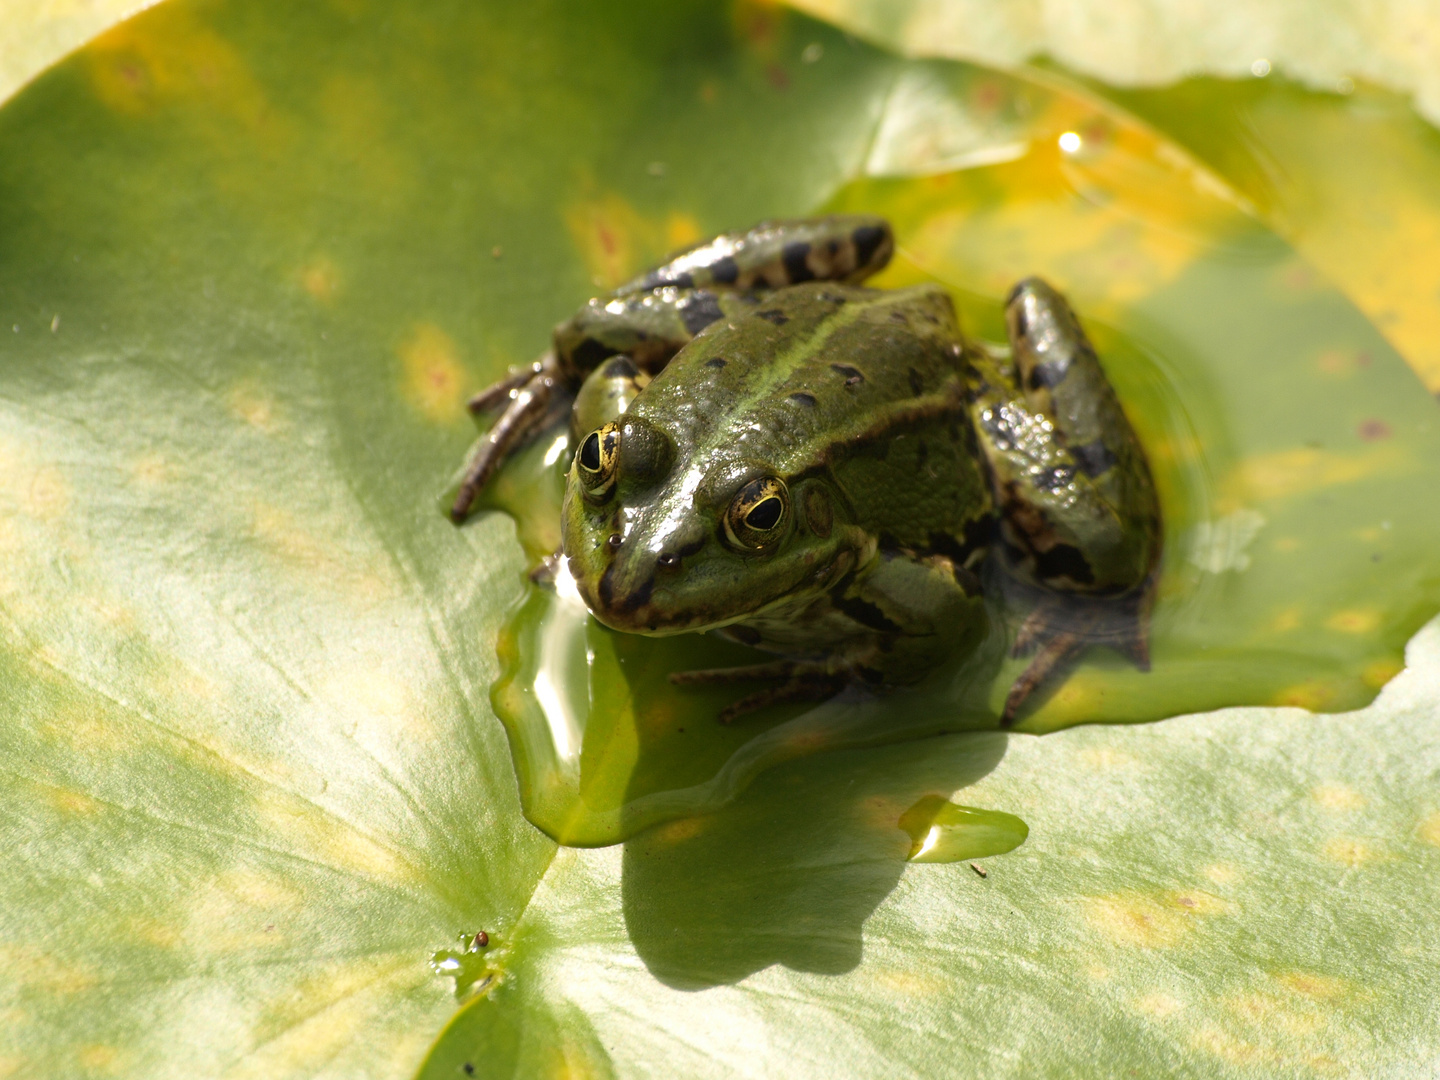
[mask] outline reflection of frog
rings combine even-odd
[[[834,217],[766,225],[710,240],[584,308],[556,330],[554,353],[477,397],[475,409],[510,402],[476,458],[453,511],[458,521],[498,462],[543,420],[559,385],[578,390],[571,424],[578,440],[563,506],[563,547],[580,592],[598,620],[618,630],[653,635],[716,629],[782,658],[752,667],[677,674],[675,682],[765,679],[777,684],[731,705],[725,718],[780,700],[826,696],[851,681],[908,683],[985,632],[987,615],[978,571],[993,543],[1003,552],[1003,567],[1035,600],[1014,647],[1036,655],[1009,693],[1003,719],[1009,723],[1026,696],[1058,665],[1089,643],[1104,640],[1146,667],[1148,598],[1161,539],[1157,498],[1143,453],[1082,330],[1062,296],[1036,278],[1017,285],[1005,308],[1013,361],[966,343],[949,296],[935,284],[882,292],[855,286],[886,263],[894,246],[888,224],[873,217]]]

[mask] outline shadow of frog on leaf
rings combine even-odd
[[[946,796],[990,773],[1004,756],[1007,736],[1001,733],[962,733],[888,746],[828,752],[788,762],[765,773],[732,803],[716,813],[683,818],[655,826],[625,841],[623,861],[623,909],[629,936],[653,976],[673,988],[695,990],[736,982],[775,963],[802,971],[839,975],[856,967],[862,957],[862,924],[897,884],[908,859],[948,829],[968,830],[950,846],[950,859],[975,858],[1012,849],[1025,839],[1025,824],[1010,815],[981,811],[963,812],[945,801]]]

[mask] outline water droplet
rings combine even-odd
[[[900,816],[898,825],[912,840],[908,859],[913,862],[953,862],[1006,853],[1019,846],[1028,837],[1028,827],[1023,820],[1009,813],[957,805],[934,793],[922,798]]]

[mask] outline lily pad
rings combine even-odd
[[[108,32],[0,109],[0,551],[0,757],[6,872],[0,875],[0,1073],[24,1076],[440,1076],[557,1073],[714,1075],[1064,1071],[1101,1059],[1121,1070],[1402,1072],[1434,1057],[1435,922],[1412,900],[1435,874],[1435,644],[1363,714],[1242,712],[1126,729],[1082,728],[1042,738],[972,733],[784,761],[717,813],[670,820],[611,849],[562,850],[523,819],[506,738],[488,703],[502,623],[524,596],[525,556],[509,517],[492,513],[457,531],[435,510],[434,492],[471,437],[463,395],[543,346],[543,330],[595,289],[703,232],[853,199],[869,185],[931,182],[863,179],[898,79],[914,65],[767,5],[258,4],[252,0],[171,0]],[[936,798],[1030,825],[1024,846],[980,865],[908,863],[918,816],[956,826]],[[465,962],[466,1002],[429,960],[483,929],[490,943]]]
[[[1147,126],[1077,88],[960,65],[916,62],[897,73],[860,179],[843,186],[827,207],[887,214],[897,229],[901,251],[880,284],[940,281],[952,288],[968,332],[1003,341],[999,297],[1027,273],[1042,273],[1076,300],[1153,463],[1167,525],[1147,672],[1098,648],[1022,718],[1021,730],[1040,732],[1093,721],[1135,722],[1226,706],[1275,703],[1332,712],[1364,706],[1400,668],[1403,644],[1440,606],[1440,507],[1408,492],[1440,485],[1440,415],[1415,372],[1349,299],[1254,217],[1246,198]],[[991,641],[918,687],[877,699],[855,694],[807,712],[790,708],[726,727],[704,722],[726,704],[726,691],[700,695],[668,685],[671,671],[758,659],[694,638],[653,643],[610,632],[587,618],[576,594],[531,597],[502,636],[503,670],[492,699],[509,732],[526,816],[562,844],[611,844],[666,818],[713,810],[772,765],[803,753],[997,725],[1005,694],[1028,660],[999,661],[1008,611],[996,610]],[[506,477],[494,501],[519,516],[521,533],[553,545],[565,451],[559,440],[534,449]]]

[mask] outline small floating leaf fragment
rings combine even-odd
[[[1028,827],[1020,818],[1008,813],[956,805],[934,793],[923,797],[901,815],[897,826],[912,838],[908,860],[914,862],[953,862],[1006,853],[1019,846],[1028,837]],[[988,874],[973,862],[972,867],[982,878]]]

